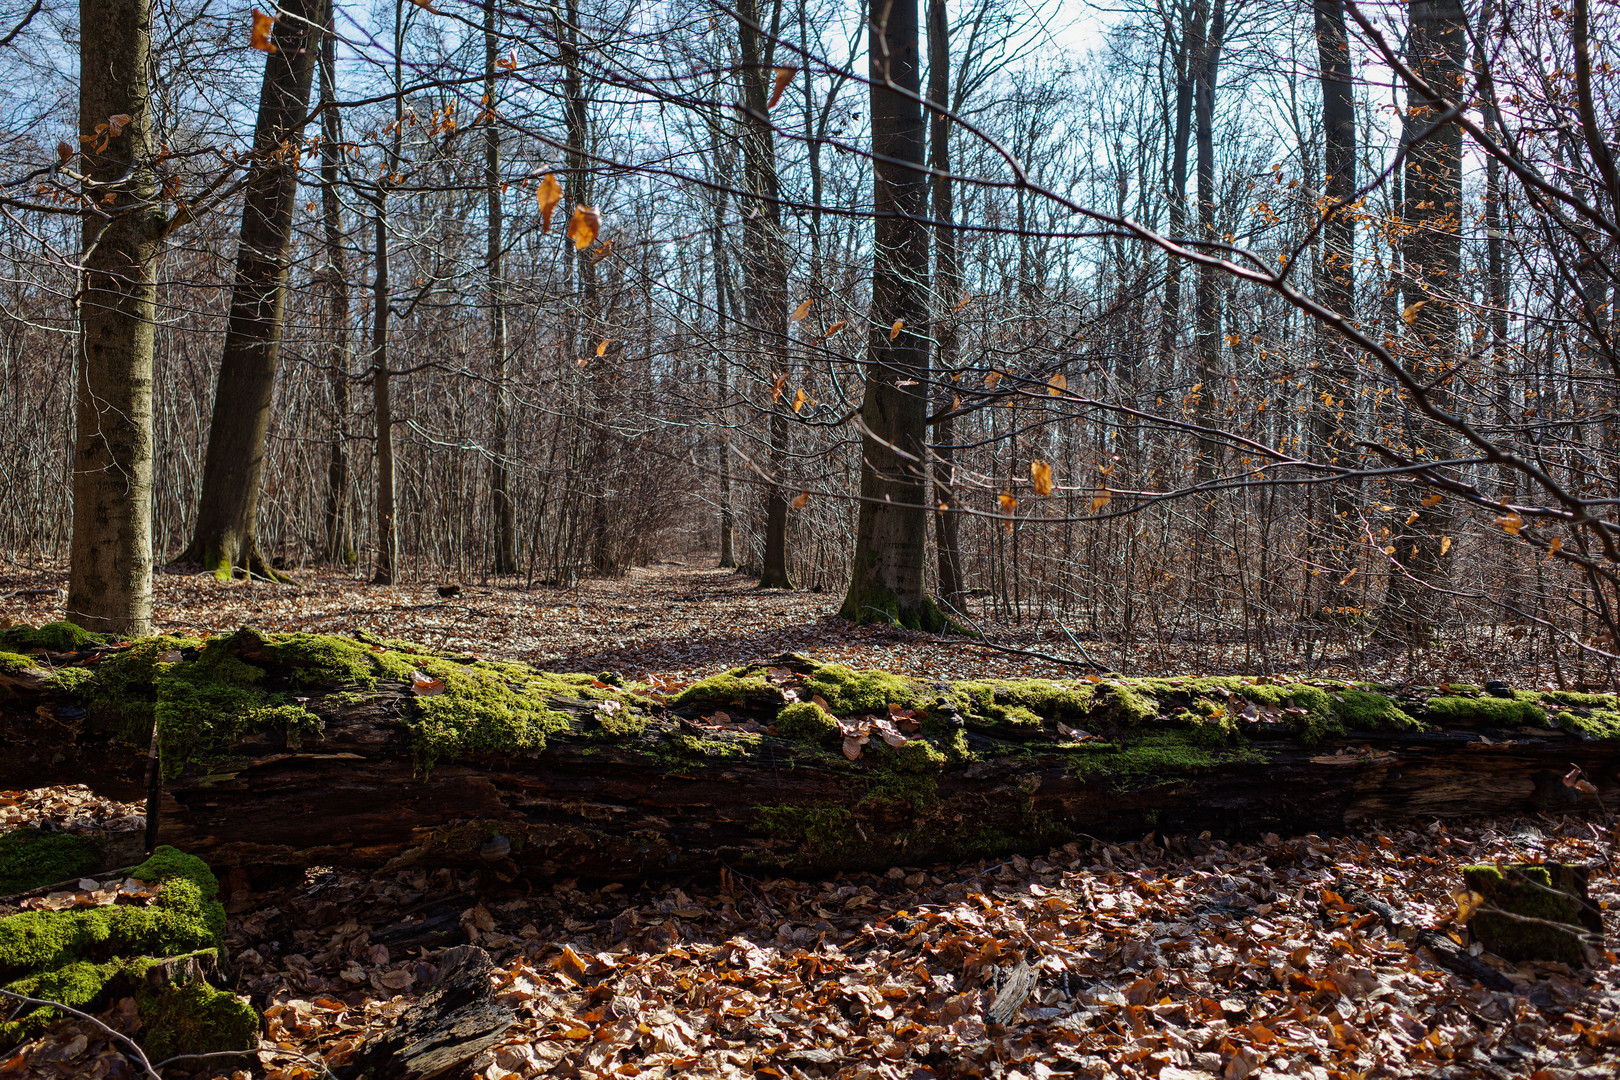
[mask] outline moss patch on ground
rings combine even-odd
[[[1549,866],[1533,864],[1484,865],[1465,867],[1463,873],[1467,888],[1483,896],[1485,903],[1472,915],[1468,924],[1476,939],[1497,955],[1512,961],[1536,959],[1561,962],[1578,967],[1587,961],[1581,938],[1590,933],[1590,922],[1601,928],[1601,921],[1583,910],[1583,900],[1572,890],[1572,880],[1555,881]],[[1567,879],[1572,868],[1554,867]]]
[[[1478,724],[1506,728],[1525,726],[1543,727],[1547,725],[1547,711],[1537,704],[1538,694],[1520,691],[1510,698],[1487,696],[1474,697],[1451,694],[1432,697],[1427,700],[1426,707],[1431,718],[1440,725],[1471,725]]]
[[[27,827],[0,836],[0,896],[16,895],[33,889],[78,878],[98,868],[103,851],[102,845],[91,839],[70,833],[49,833]]]
[[[159,964],[183,973],[188,965],[173,963],[178,958],[214,957],[223,944],[226,915],[218,899],[218,881],[201,859],[161,846],[148,860],[129,872],[130,876],[162,885],[155,900],[147,906],[126,904],[58,911],[26,911],[0,920],[0,986],[19,994],[54,1000],[76,1008],[94,1009],[114,993],[133,995],[143,1022],[140,1041],[154,1056],[250,1049],[258,1030],[258,1017],[244,1001],[211,988],[197,978],[178,977],[155,987],[147,975]],[[54,1020],[56,1009],[38,1008],[0,1025],[0,1045],[14,1043]]]
[[[37,627],[20,626],[0,629],[0,650],[16,653],[27,653],[35,651],[45,651],[64,654],[78,652],[93,642],[105,640],[102,635],[94,635],[69,621],[57,621]]]

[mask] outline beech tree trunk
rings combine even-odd
[[[320,62],[322,121],[321,152],[321,183],[324,244],[327,264],[325,276],[329,290],[328,312],[331,325],[327,355],[333,398],[334,423],[329,451],[325,513],[326,530],[324,555],[329,564],[352,565],[356,559],[352,529],[348,427],[352,411],[350,376],[350,288],[339,192],[342,145],[341,116],[336,104],[335,71],[335,39],[331,9],[327,11],[327,31],[322,40]]]
[[[955,311],[963,284],[954,221],[954,194],[950,171],[950,120],[942,111],[929,111],[929,157],[934,228],[935,302],[940,314],[933,327],[936,346],[934,367],[939,386],[938,404],[942,416],[934,427],[934,491],[938,597],[951,608],[961,603],[965,587],[959,532],[961,513],[955,475],[954,385],[951,381],[959,347]],[[951,67],[949,41],[949,14],[945,0],[928,0],[929,98],[939,110],[950,108]]]
[[[324,0],[287,0],[273,26],[271,52],[266,56],[253,149],[254,159],[245,193],[231,306],[209,433],[195,533],[182,561],[195,562],[217,577],[228,578],[235,571],[274,577],[257,544],[257,507],[282,329],[298,174],[298,159],[320,39],[327,21]]]
[[[134,635],[150,633],[152,609],[152,533],[154,272],[163,226],[152,156],[148,74],[151,22],[150,0],[80,0],[81,25],[99,30],[84,35],[81,48],[80,149],[86,196],[99,210],[86,215],[82,232],[84,266],[80,277],[72,531],[67,617],[94,631]]]
[[[517,572],[516,517],[509,463],[510,395],[507,386],[508,340],[506,310],[506,285],[504,277],[503,198],[500,170],[500,131],[495,112],[497,105],[497,61],[499,48],[495,0],[486,0],[484,7],[485,76],[485,173],[487,220],[487,269],[490,311],[490,332],[495,404],[491,446],[490,481],[494,531],[493,571],[497,574],[512,574]]]
[[[861,497],[850,587],[839,614],[857,622],[887,622],[935,631],[945,623],[926,590],[925,559],[929,515],[924,501],[929,360],[928,292],[929,268],[928,184],[924,164],[924,125],[921,113],[918,8],[916,0],[872,0],[868,13],[870,89],[874,182],[873,312],[861,415],[862,441]]]

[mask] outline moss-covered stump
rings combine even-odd
[[[1079,835],[1138,835],[1151,830],[1234,834],[1337,829],[1367,819],[1596,808],[1596,798],[1620,802],[1620,705],[1613,696],[1505,691],[1498,697],[1468,686],[1406,687],[1242,677],[1139,679],[928,681],[786,656],[738,667],[665,698],[651,688],[590,675],[567,675],[371,639],[243,631],[214,639],[150,638],[118,648],[89,642],[76,654],[30,653],[46,680],[0,700],[0,734],[19,751],[0,760],[0,785],[72,780],[127,798],[140,796],[147,746],[156,729],[165,774],[161,838],[227,868],[468,863],[501,873],[625,879],[733,865],[769,872],[884,865],[1035,849]],[[1597,796],[1561,783],[1572,761],[1593,781]]]
[[[1581,966],[1587,961],[1583,938],[1595,947],[1601,944],[1603,932],[1601,913],[1588,896],[1588,867],[1556,863],[1512,863],[1471,866],[1464,869],[1464,881],[1475,909],[1467,922],[1472,934],[1485,948],[1509,961],[1546,960]]]
[[[244,1000],[211,986],[223,945],[225,913],[217,897],[218,881],[201,859],[161,846],[149,860],[98,884],[97,891],[32,910],[0,909],[0,989],[93,1012],[118,999],[132,998],[142,1024],[136,1037],[152,1060],[176,1055],[248,1050],[256,1044],[259,1017]],[[44,1007],[17,1009],[9,999],[0,1028],[0,1049],[36,1033],[61,1015],[59,1010]],[[27,874],[14,858],[0,861],[0,872]],[[76,850],[51,868],[59,870],[85,853]],[[125,887],[126,876],[145,885]]]

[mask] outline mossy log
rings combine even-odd
[[[205,641],[159,637],[116,646],[84,641],[72,653],[31,652],[0,706],[0,787],[78,781],[107,794],[139,799],[154,725],[162,753],[161,841],[202,855],[218,868],[404,865],[412,861],[487,865],[500,874],[627,880],[716,869],[801,873],[1040,850],[1081,836],[1332,831],[1369,820],[1620,806],[1620,705],[1613,696],[1449,686],[1392,688],[1340,682],[1223,678],[931,682],[783,657],[748,665],[663,696],[646,686],[423,650],[405,643],[309,635],[267,635],[248,629]],[[1579,765],[1596,794],[1563,781]]]

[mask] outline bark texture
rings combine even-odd
[[[921,114],[918,9],[916,0],[872,0],[868,16],[874,183],[873,325],[870,331],[865,391],[861,412],[862,442],[861,500],[849,591],[839,614],[858,622],[886,621],[916,628],[939,629],[945,620],[925,589],[925,556],[929,517],[925,503],[926,428],[929,373],[929,265],[928,186],[924,163],[924,122]]]
[[[1339,830],[1368,820],[1595,810],[1620,798],[1620,704],[1613,696],[1524,693],[1502,698],[1467,690],[1412,687],[1378,693],[1336,682],[1278,684],[1239,678],[933,683],[778,656],[695,684],[667,703],[583,677],[307,634],[271,637],[248,630],[206,644],[157,637],[122,649],[46,658],[58,671],[44,679],[1,675],[0,736],[13,751],[0,760],[0,787],[74,781],[108,794],[138,799],[154,714],[162,737],[165,775],[158,840],[200,854],[218,869],[427,863],[493,867],[499,874],[629,880],[734,867],[762,873],[802,873],[1041,851],[1079,837],[1211,831],[1228,836]],[[1596,797],[1562,783],[1573,763],[1598,787]],[[808,699],[827,700],[843,729]]]
[[[272,37],[273,50],[266,57],[253,149],[254,157],[246,187],[238,244],[236,273],[209,434],[195,535],[182,560],[200,563],[205,571],[226,579],[236,570],[274,577],[257,547],[257,508],[282,330],[298,176],[298,158],[322,32],[326,24],[325,0],[288,0],[275,22]]]
[[[81,25],[102,28],[102,32],[84,35],[81,51],[81,161],[87,197],[96,207],[83,224],[84,269],[79,282],[80,345],[77,358],[73,510],[68,615],[92,630],[136,635],[150,632],[152,597],[152,532],[154,271],[163,225],[152,158],[148,71],[152,11],[148,0],[80,0]]]

